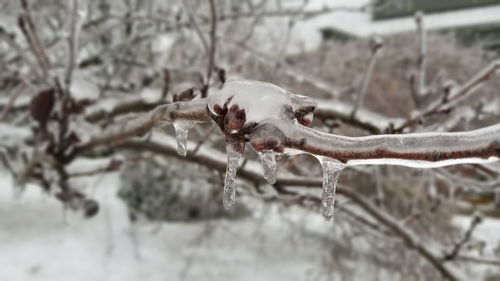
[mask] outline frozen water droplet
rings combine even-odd
[[[188,130],[184,129],[177,129],[176,127],[175,131],[177,142],[177,153],[182,156],[186,156],[186,148],[187,140]]]
[[[272,150],[265,150],[263,151],[258,153],[264,170],[264,176],[267,181],[269,184],[273,184],[276,182],[277,172],[276,153]]]
[[[194,123],[185,121],[175,121],[173,123],[175,130],[176,137],[177,143],[177,153],[182,156],[186,156],[187,138],[189,129],[191,129],[194,125]]]
[[[238,165],[239,160],[241,156],[241,153],[235,150],[233,143],[228,142],[226,146],[227,160],[226,172],[225,177],[223,195],[223,205],[225,209],[229,210],[234,206],[236,193],[235,190],[236,176]]]
[[[323,170],[323,178],[322,201],[322,214],[325,220],[329,220],[333,219],[336,188],[337,183],[339,176],[341,172],[345,167],[345,165],[338,161],[333,159],[325,158],[320,159]]]

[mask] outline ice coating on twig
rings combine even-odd
[[[430,168],[469,163],[487,163],[499,160],[500,150],[500,141],[498,137],[500,133],[500,124],[481,129],[466,132],[438,133],[419,133],[404,135],[378,135],[362,137],[348,137],[325,133],[309,128],[281,122],[268,121],[268,126],[278,128],[283,135],[283,145],[287,148],[295,149],[318,156],[322,156],[336,159],[350,166],[355,165],[396,165],[419,168]]]
[[[224,86],[209,102],[209,110],[214,114],[219,114],[216,105],[226,105],[229,109],[235,106],[245,109],[246,117],[246,122],[255,122],[257,123],[268,118],[277,118],[281,119],[283,113],[282,104],[290,104],[290,98],[286,90],[272,84],[258,81],[232,81],[224,84]]]
[[[175,130],[176,137],[177,143],[177,153],[182,156],[186,156],[187,151],[186,147],[187,141],[188,131],[194,126],[194,122],[182,121],[174,121],[173,123]]]
[[[226,172],[225,177],[224,183],[223,198],[223,205],[225,209],[229,210],[234,206],[236,194],[235,189],[236,177],[239,159],[241,158],[241,153],[234,149],[234,143],[228,142],[226,146],[227,160]]]
[[[277,168],[276,155],[274,151],[272,150],[265,150],[263,151],[258,153],[264,170],[264,177],[267,181],[269,184],[273,184],[276,182],[277,174]]]
[[[208,102],[208,107],[211,113],[216,116],[220,116],[226,114],[225,119],[224,130],[229,133],[233,134],[238,133],[239,129],[244,128],[244,125],[253,124],[258,124],[268,119],[281,120],[287,122],[295,120],[304,125],[309,125],[312,121],[312,113],[316,107],[315,101],[308,97],[294,94],[273,84],[259,81],[249,81],[243,80],[226,82],[221,90],[211,97]],[[234,120],[227,120],[228,118]]]
[[[341,172],[345,167],[345,165],[338,161],[333,159],[320,157],[320,159],[323,171],[323,183],[321,205],[322,203],[322,214],[326,221],[332,220],[334,212],[335,199],[336,193],[336,188],[337,182]]]
[[[291,93],[284,89],[270,83],[255,81],[232,81],[224,84],[223,88],[214,95],[209,98],[207,106],[210,112],[211,117],[219,126],[226,137],[227,145],[228,160],[224,191],[224,206],[229,209],[234,203],[234,179],[238,160],[245,146],[240,145],[249,141],[260,156],[264,170],[265,179],[271,184],[275,183],[277,170],[276,153],[282,153],[283,149],[280,138],[281,134],[273,128],[266,126],[266,121],[271,120],[284,123],[308,125],[312,124],[312,114],[317,104],[310,98]]]

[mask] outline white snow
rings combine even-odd
[[[413,17],[408,17],[377,21],[373,21],[370,13],[353,11],[337,11],[321,15],[302,21],[297,21],[291,33],[290,45],[287,49],[287,53],[296,53],[316,49],[321,42],[320,28],[333,28],[342,32],[358,37],[366,37],[376,35],[385,35],[411,31],[416,30],[415,22]],[[425,15],[424,23],[427,30],[434,30],[484,24],[493,23],[499,23],[500,5],[474,8],[437,13]],[[368,4],[369,0],[339,0],[335,1],[321,0],[311,1],[305,10],[317,10],[323,7],[360,7]]]
[[[140,96],[144,102],[149,103],[154,103],[160,101],[162,97],[162,90],[159,88],[146,87],[140,92]]]
[[[70,89],[72,97],[76,99],[82,99],[86,98],[94,100],[99,97],[99,88],[91,81],[83,75],[78,72],[75,72],[71,85]]]
[[[15,126],[5,123],[0,123],[0,148],[4,145],[16,145],[21,143],[26,139],[31,136],[31,132],[29,128],[23,127],[19,127]]]
[[[282,280],[293,281],[306,280],[311,273],[321,270],[321,243],[313,236],[294,234],[295,240],[290,240],[290,235],[295,232],[289,221],[294,218],[313,222],[316,214],[304,219],[296,213],[288,219],[279,214],[275,208],[258,211],[255,217],[235,221],[219,220],[200,223],[143,223],[132,226],[129,222],[125,206],[116,196],[119,180],[116,173],[93,178],[93,187],[90,192],[100,203],[101,211],[94,219],[86,220],[75,214],[69,214],[71,218],[69,225],[64,223],[61,205],[56,200],[41,193],[39,187],[30,185],[19,200],[14,200],[10,177],[0,172],[0,281],[28,280],[45,281],[73,281],[84,280],[107,281],[118,280],[122,281],[205,280]],[[317,224],[323,234],[329,226]]]
[[[289,93],[285,90],[273,84],[259,81],[250,81],[243,80],[227,82],[221,90],[211,98],[208,105],[213,114],[219,115],[214,110],[214,106],[218,105],[222,108],[225,103],[232,97],[227,106],[228,110],[233,106],[238,106],[239,110],[244,109],[246,114],[246,122],[249,123],[253,122],[258,123],[265,119],[271,118],[282,119],[283,113],[283,105],[291,103]]]

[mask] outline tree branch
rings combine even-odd
[[[209,0],[211,14],[210,35],[210,47],[208,57],[209,59],[207,67],[206,81],[205,86],[206,90],[202,92],[202,97],[206,97],[210,84],[210,82],[214,67],[216,52],[216,48],[217,40],[216,36],[217,30],[217,11],[214,0]]]
[[[122,121],[112,125],[101,134],[93,137],[91,139],[77,147],[74,154],[85,151],[96,146],[115,143],[122,141],[130,137],[143,134],[152,129],[157,124],[163,122],[175,122],[175,120],[185,120],[195,122],[210,122],[211,120],[207,112],[207,103],[206,99],[202,99],[198,100],[185,102],[178,102],[159,106],[142,116],[140,116],[131,120],[122,120]]]
[[[421,119],[436,113],[445,108],[449,108],[469,97],[486,81],[490,79],[496,72],[500,67],[500,60],[496,60],[491,63],[457,89],[452,89],[449,95],[445,95],[442,99],[439,99],[432,103],[425,109],[419,112],[414,117],[409,119],[394,130],[397,132],[402,132],[406,128],[416,123]]]
[[[362,83],[359,91],[356,98],[355,104],[351,113],[351,118],[354,118],[358,110],[362,105],[365,97],[367,93],[369,84],[371,80],[376,61],[379,53],[383,46],[380,38],[375,37],[371,39],[371,56],[367,67],[364,74]]]
[[[363,137],[348,137],[325,133],[303,126],[292,120],[286,121],[273,117],[280,112],[266,112],[267,117],[255,123],[245,125],[245,116],[260,115],[261,107],[246,108],[243,104],[230,105],[231,100],[243,102],[248,101],[248,91],[270,91],[263,94],[277,97],[282,89],[267,83],[247,81],[249,82],[234,82],[228,86],[230,90],[223,90],[214,97],[159,106],[143,116],[112,126],[102,134],[81,145],[77,151],[85,150],[94,146],[120,141],[132,136],[144,133],[152,128],[157,122],[172,122],[178,120],[197,122],[208,122],[212,120],[220,126],[227,139],[250,142],[256,151],[271,150],[284,153],[286,149],[298,150],[318,156],[328,157],[350,165],[371,164],[387,164],[423,168],[427,168],[466,163],[480,163],[496,161],[500,156],[500,124],[473,131],[456,133],[431,133],[369,136]],[[279,105],[288,108],[294,108],[297,120],[304,122],[311,122],[303,118],[314,110],[314,103],[286,92],[290,97],[291,104]],[[214,109],[228,115],[224,116],[212,113],[208,110],[208,105],[214,98]],[[233,95],[224,100],[227,91]],[[296,102],[302,102],[306,104],[301,108]],[[231,107],[229,113],[227,107]]]
[[[329,157],[351,165],[368,164],[388,164],[412,167],[437,167],[462,163],[477,163],[497,160],[500,156],[500,124],[473,131],[456,133],[432,133],[389,135],[381,135],[362,137],[347,137],[324,133],[304,126],[287,124],[273,124],[271,120],[267,125],[282,132],[282,145],[286,148],[296,149],[316,155]]]

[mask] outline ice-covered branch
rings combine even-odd
[[[161,122],[167,122],[174,123],[180,120],[187,122],[210,122],[210,119],[207,113],[207,100],[205,99],[198,100],[187,102],[178,102],[159,106],[142,116],[129,120],[125,120],[112,125],[101,134],[97,136],[92,137],[89,141],[85,142],[77,148],[78,152],[84,151],[91,148],[99,145],[110,144],[118,141],[122,141],[130,137],[143,134],[149,131],[157,124]]]
[[[347,137],[324,133],[304,126],[289,124],[281,124],[270,122],[261,126],[270,128],[265,130],[273,130],[282,134],[276,138],[283,147],[276,146],[272,149],[291,149],[300,150],[318,156],[324,156],[338,160],[349,165],[370,164],[387,164],[421,168],[431,168],[463,163],[478,163],[496,161],[500,156],[500,124],[474,131],[454,133],[431,133],[388,135],[381,135],[362,137]],[[257,136],[256,143],[257,148],[260,141]]]
[[[308,97],[293,94],[273,84],[256,81],[234,81],[226,83],[220,91],[210,97],[198,100],[162,105],[151,111],[145,116],[115,125],[103,134],[80,146],[78,152],[99,145],[122,141],[129,137],[146,132],[157,123],[166,122],[173,122],[178,140],[178,154],[186,155],[186,147],[187,131],[197,122],[205,122],[214,121],[220,128],[227,142],[228,162],[224,192],[225,206],[230,208],[234,203],[236,168],[247,141],[258,152],[265,170],[264,174],[269,183],[273,184],[276,179],[276,158],[280,154],[308,153],[318,158],[323,166],[323,214],[327,220],[332,218],[335,196],[336,182],[341,171],[348,166],[364,164],[388,164],[422,168],[430,168],[463,163],[483,163],[497,161],[500,157],[500,124],[474,131],[454,133],[430,133],[348,137],[325,133],[308,127],[312,122],[312,116],[317,104]]]

